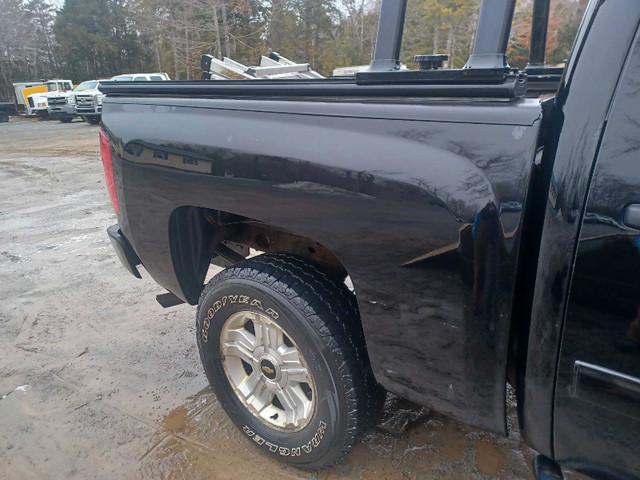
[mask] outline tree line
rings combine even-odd
[[[0,97],[10,100],[12,82],[51,78],[67,78],[77,83],[86,79],[105,78],[121,73],[151,71],[166,72],[174,79],[194,79],[200,76],[199,58],[205,52],[220,58],[226,56],[245,64],[255,65],[260,55],[272,50],[295,61],[309,63],[320,73],[329,74],[338,66],[363,65],[370,63],[373,54],[381,0],[66,0],[58,10],[46,0],[0,0]],[[409,0],[401,60],[412,69],[415,54],[448,53],[450,69],[464,66],[472,48],[480,0]],[[587,0],[552,0],[547,59],[550,64],[561,62],[568,54]],[[533,0],[518,0],[509,49],[509,64],[520,67],[526,65]]]

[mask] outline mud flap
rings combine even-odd
[[[536,480],[565,480],[565,478],[559,465],[559,464],[543,455],[539,455],[533,459],[533,469]]]
[[[124,267],[133,275],[138,278],[142,278],[136,266],[142,263],[128,241],[121,232],[119,225],[116,224],[108,227],[107,231],[111,244]]]

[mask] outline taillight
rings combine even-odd
[[[120,212],[119,202],[118,200],[114,178],[110,144],[106,133],[101,129],[99,133],[100,137],[100,149],[105,175],[106,184],[112,205],[117,212]]]

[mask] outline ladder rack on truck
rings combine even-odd
[[[289,78],[312,79],[320,79],[324,77],[312,69],[308,63],[298,64],[280,55],[275,52],[271,52],[268,56],[260,56],[260,65],[249,67],[226,57],[221,60],[207,54],[201,56],[201,65],[203,72],[201,78],[203,80],[248,79],[268,79]]]

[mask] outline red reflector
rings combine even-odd
[[[116,211],[120,212],[119,202],[117,195],[114,177],[110,143],[105,132],[101,129],[99,133],[100,137],[100,149],[105,175],[106,184],[111,202]]]

